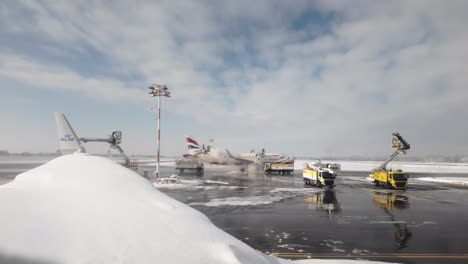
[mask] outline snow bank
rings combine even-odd
[[[457,185],[468,186],[468,178],[456,177],[419,177],[421,178],[416,178],[412,180],[417,180],[431,182],[443,183]]]
[[[57,158],[28,172],[18,175],[13,182],[0,186],[0,254],[47,262],[62,263],[289,263],[291,262],[262,254],[214,226],[203,214],[159,192],[147,181],[137,174],[105,158],[78,154]],[[305,263],[343,263],[343,260],[331,261],[313,260]]]
[[[434,173],[468,173],[468,164],[464,163],[435,163],[413,162],[391,162],[387,167],[395,170],[400,169],[407,172]],[[382,162],[368,161],[327,161],[323,160],[322,163],[337,163],[341,165],[341,171],[370,171],[375,168],[381,165],[383,161]],[[295,160],[295,170],[302,170],[304,163],[311,163],[319,161],[317,160]]]

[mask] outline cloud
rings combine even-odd
[[[292,3],[280,1],[241,1],[231,2],[203,1],[199,2],[145,1],[134,3],[119,1],[113,3],[81,1],[52,3],[46,2],[3,3],[0,30],[13,38],[26,35],[67,51],[67,55],[77,59],[84,54],[99,54],[114,67],[112,71],[89,74],[79,67],[62,61],[51,63],[35,55],[26,54],[34,45],[21,49],[10,46],[1,48],[0,79],[15,79],[42,88],[82,93],[95,99],[119,102],[138,103],[147,100],[141,87],[154,82],[163,82],[171,87],[174,97],[168,101],[168,110],[178,115],[194,119],[209,134],[216,130],[215,137],[228,144],[235,142],[239,151],[259,144],[300,155],[382,153],[390,132],[398,130],[415,142],[414,146],[424,145],[424,151],[439,151],[443,153],[465,153],[459,142],[468,143],[466,138],[456,131],[432,134],[438,123],[466,130],[455,118],[467,114],[466,105],[467,99],[465,66],[468,58],[464,50],[468,43],[468,37],[464,29],[467,19],[463,12],[467,4],[463,1],[440,2],[436,1],[395,1],[380,3],[365,1],[296,1]],[[191,131],[172,131],[185,134]],[[108,99],[107,94],[116,95]]]
[[[144,101],[145,97],[140,89],[133,89],[125,86],[120,82],[116,80],[107,78],[92,78],[83,76],[76,72],[65,68],[62,66],[46,65],[34,62],[20,56],[4,54],[0,54],[0,77],[4,80],[9,80],[20,81],[30,86],[61,91],[64,92],[69,91],[83,93],[91,97],[100,101],[125,102],[139,102]]]

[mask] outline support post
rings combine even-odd
[[[155,174],[157,180],[158,179],[160,178],[160,138],[160,128],[161,110],[161,98],[162,97],[158,96],[158,108],[157,127],[157,161],[156,170]]]

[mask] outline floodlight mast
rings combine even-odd
[[[152,84],[148,89],[152,90],[148,93],[154,97],[158,97],[158,105],[157,126],[157,154],[156,156],[157,162],[155,174],[156,179],[159,179],[160,175],[159,169],[160,167],[160,130],[161,108],[161,96],[170,97],[170,91],[169,93],[168,88],[166,85]]]

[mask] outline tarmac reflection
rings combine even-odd
[[[310,196],[304,199],[304,200],[307,204],[309,209],[314,209],[322,211],[326,211],[329,217],[331,218],[333,214],[336,214],[340,212],[340,208],[337,197],[334,190],[333,190],[328,189],[321,192],[316,193],[312,196]]]
[[[409,208],[409,200],[407,196],[394,193],[396,192],[384,192],[374,191],[372,195],[372,200],[374,204],[383,209],[385,213],[389,216],[389,220],[393,223],[394,229],[394,245],[397,250],[405,248],[408,246],[407,244],[412,235],[405,222],[400,222],[396,220],[394,215],[393,210],[399,210]]]

